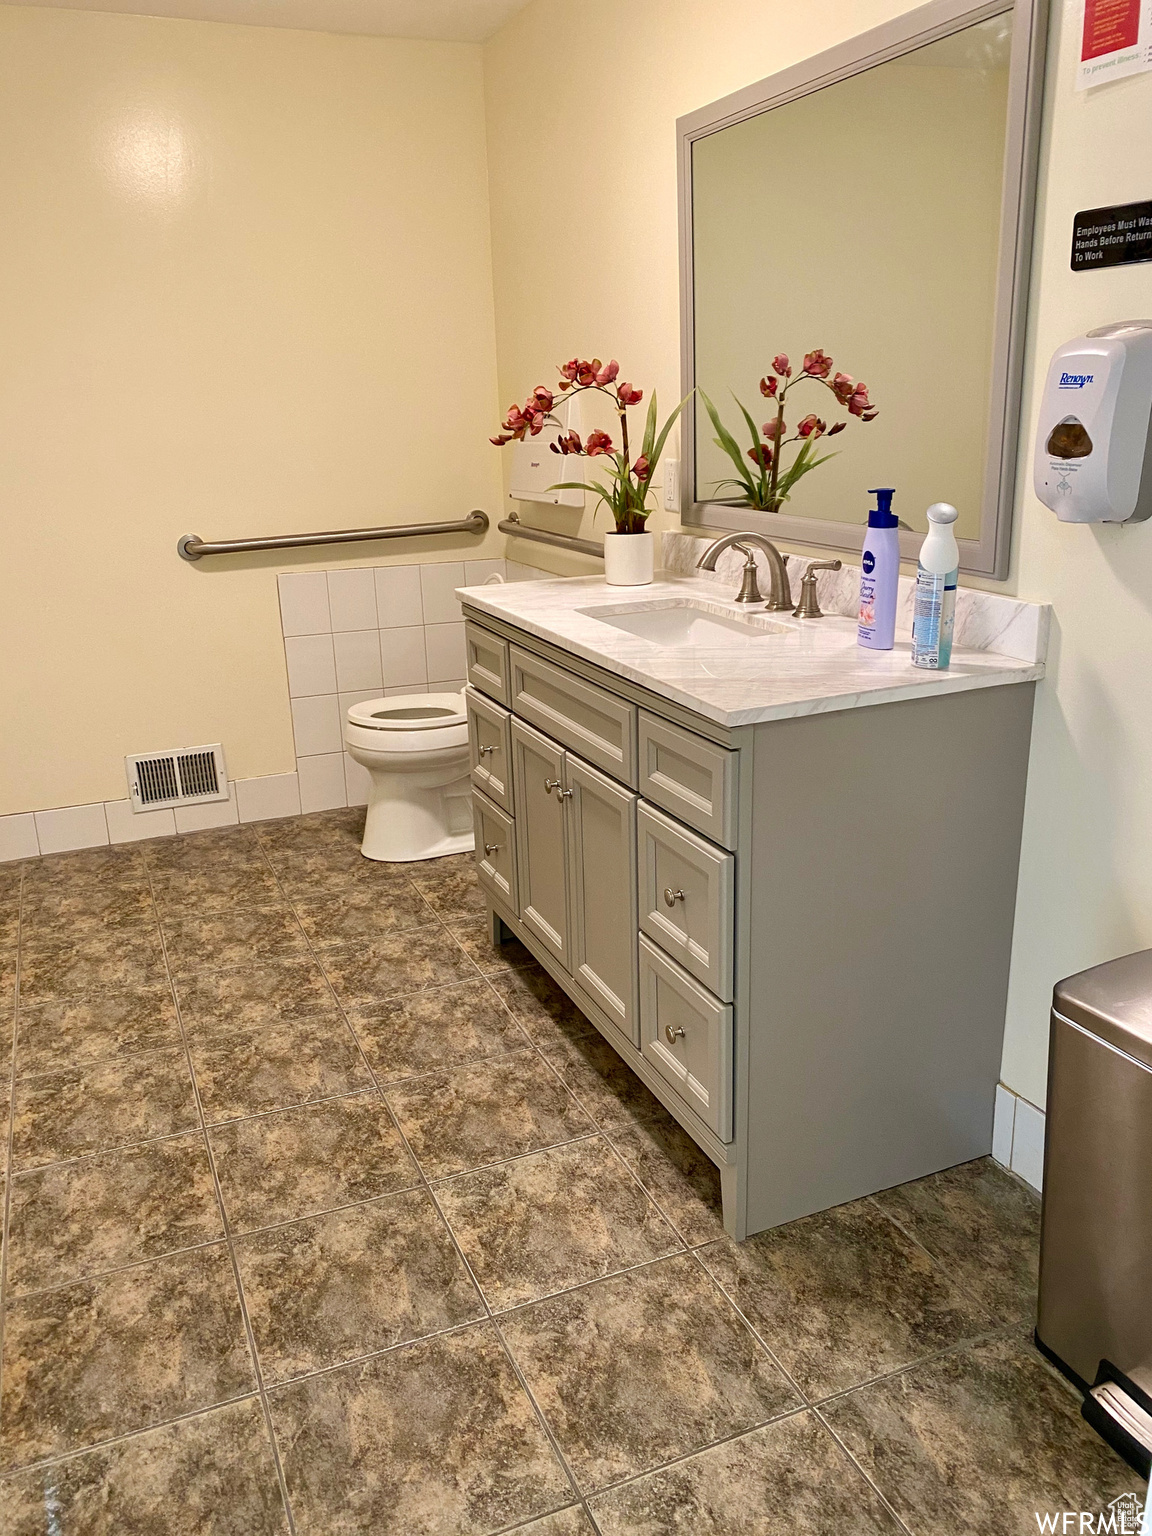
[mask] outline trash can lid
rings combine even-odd
[[[1095,966],[1059,982],[1054,989],[1053,1008],[1055,1012],[1152,1068],[1152,950],[1144,950]]]

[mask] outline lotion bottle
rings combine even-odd
[[[943,670],[949,666],[952,647],[958,575],[959,551],[952,527],[958,516],[957,508],[941,501],[927,508],[929,530],[920,551],[912,629],[912,663],[918,667]]]
[[[899,564],[900,560],[898,519],[891,509],[894,488],[877,488],[868,493],[877,497],[877,506],[869,511],[867,531],[862,551],[860,598],[858,621],[858,645],[886,651],[893,649],[895,622],[899,585]]]

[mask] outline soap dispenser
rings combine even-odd
[[[858,624],[858,645],[888,651],[893,648],[896,611],[898,595],[900,558],[898,520],[891,508],[894,488],[877,488],[868,493],[877,497],[877,506],[869,511],[867,532],[863,543]]]

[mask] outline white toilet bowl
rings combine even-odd
[[[407,862],[472,850],[474,843],[472,825],[467,718],[462,693],[400,695],[362,702],[348,708],[344,738],[351,757],[369,772],[371,780],[362,853],[373,860]]]

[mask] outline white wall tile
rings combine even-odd
[[[297,758],[343,751],[343,742],[341,720],[337,695],[333,693],[291,700],[295,748]]]
[[[459,621],[461,617],[460,603],[455,594],[455,588],[464,585],[465,570],[463,562],[434,563],[420,566],[424,625]]]
[[[375,629],[378,623],[373,569],[330,570],[327,574],[331,627],[334,632]]]
[[[1023,1098],[1016,1097],[1011,1169],[1036,1190],[1042,1190],[1045,1119],[1045,1114]]]
[[[0,862],[38,856],[40,852],[33,813],[28,812],[0,816]]]
[[[379,626],[383,629],[424,624],[421,594],[420,569],[418,565],[383,567],[374,571]]]
[[[434,624],[426,625],[425,636],[428,681],[430,685],[461,676],[467,672],[463,621],[454,623]]]
[[[1012,1142],[1016,1097],[1001,1084],[997,1084],[995,1095],[992,1146],[992,1157],[1005,1168],[1009,1168],[1011,1163]]]
[[[425,631],[423,626],[380,630],[381,655],[386,693],[399,687],[421,689],[426,685],[428,676],[425,646]]]
[[[177,828],[172,808],[164,808],[136,813],[132,809],[130,800],[106,802],[104,807],[110,842],[115,845],[157,837],[172,836],[176,834]]]
[[[368,802],[370,782],[370,776],[367,770],[345,753],[344,764],[347,804],[351,806],[366,806]]]
[[[342,751],[333,754],[298,758],[297,767],[301,813],[306,813],[337,808],[346,805],[347,799],[344,769],[344,755]]]
[[[290,696],[294,697],[333,693],[337,691],[333,644],[331,634],[286,638],[285,644]]]
[[[380,632],[375,628],[338,633],[333,636],[337,686],[340,691],[380,688],[383,684],[381,665]]]
[[[239,820],[235,781],[228,784],[229,800],[175,808],[175,821],[178,834],[237,824]]]
[[[325,572],[287,573],[279,575],[278,581],[283,635],[294,636],[327,633],[331,628],[327,577]]]
[[[41,853],[47,854],[105,845],[109,842],[107,823],[103,803],[92,804],[35,812],[36,831]]]
[[[465,585],[481,585],[492,575],[506,576],[506,563],[504,559],[498,559],[474,560],[465,562]]]
[[[301,812],[297,773],[256,777],[236,782],[236,792],[240,823],[297,815]]]
[[[553,573],[512,560],[506,560],[506,580],[513,581],[554,579]]]

